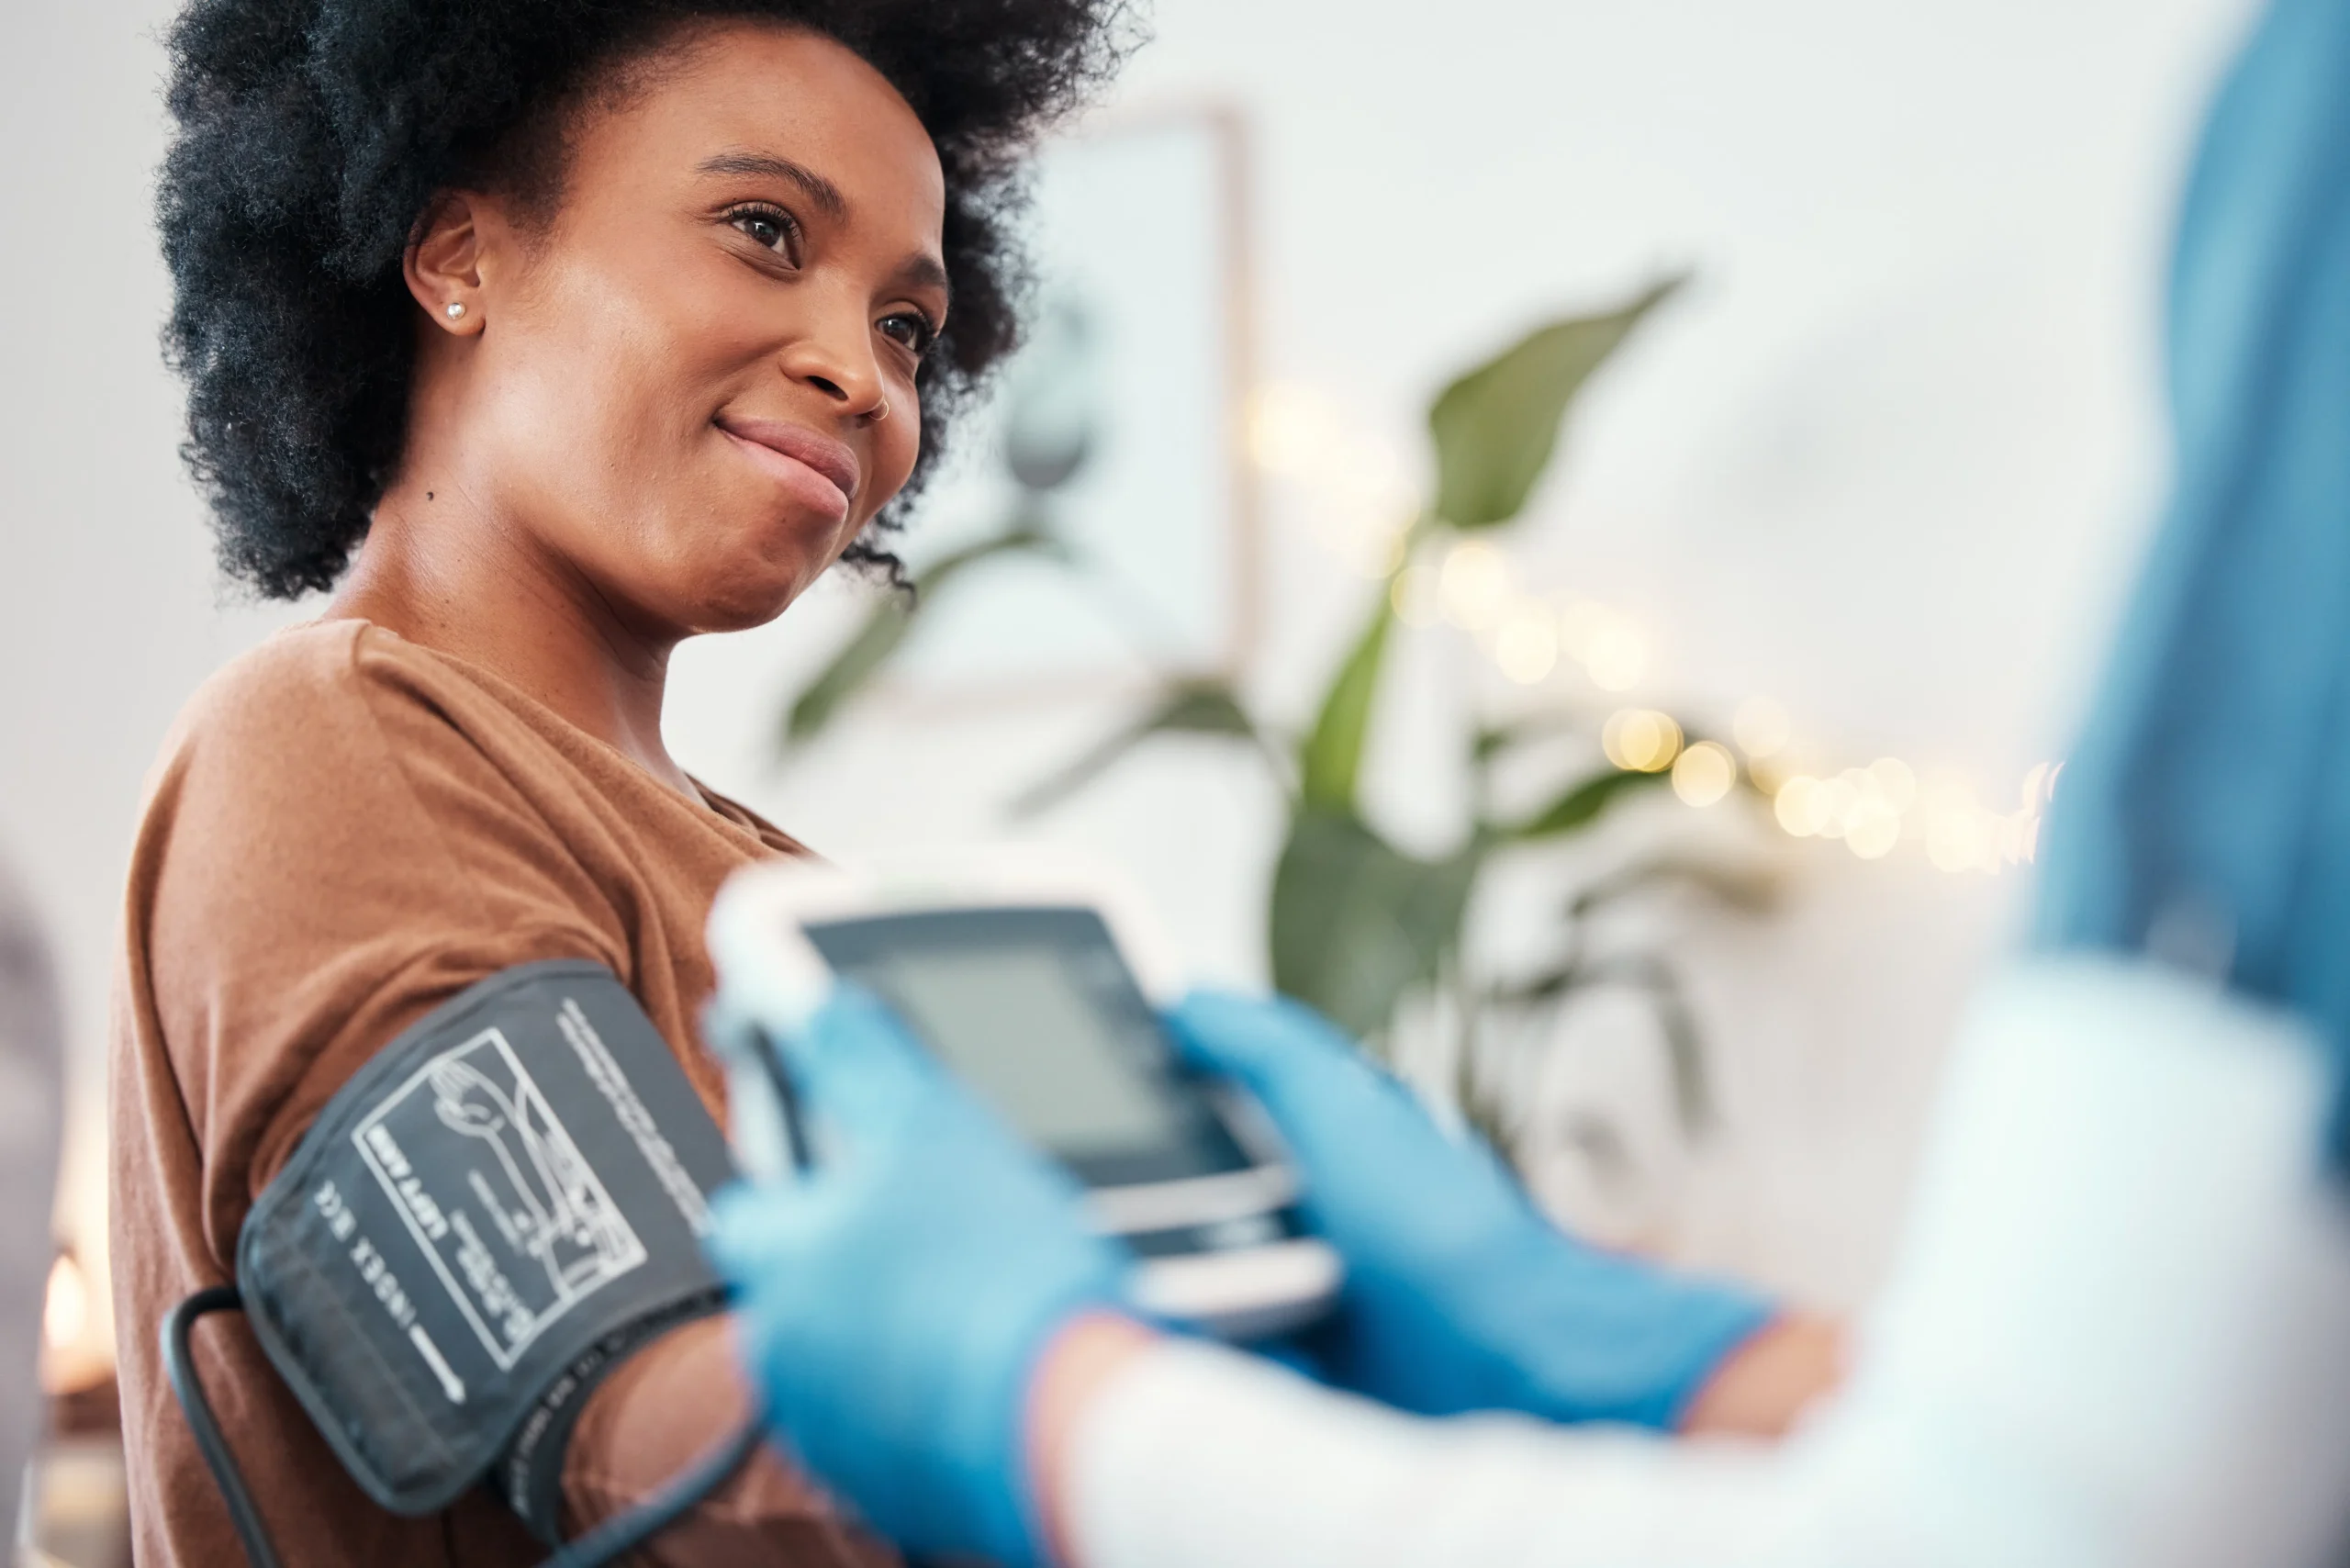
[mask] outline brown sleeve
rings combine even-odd
[[[156,768],[129,868],[115,1022],[110,1203],[131,1499],[142,1564],[176,1568],[236,1560],[227,1515],[161,1372],[155,1333],[164,1312],[193,1290],[230,1281],[241,1224],[322,1106],[383,1044],[434,1004],[486,976],[531,958],[566,957],[625,962],[616,922],[476,741],[426,706],[392,701],[355,668],[356,638],[299,632],[274,644],[198,695]],[[528,1564],[544,1554],[508,1509],[472,1494],[440,1517],[408,1519],[377,1510],[348,1476],[242,1324],[223,1317],[198,1330],[197,1361],[223,1428],[288,1562]]]
[[[731,1318],[712,1318],[684,1325],[636,1353],[602,1382],[582,1411],[565,1456],[566,1535],[574,1537],[652,1495],[734,1432],[751,1407],[733,1346]],[[632,1561],[659,1568],[709,1568],[753,1562],[795,1568],[872,1568],[897,1562],[893,1552],[870,1536],[842,1522],[828,1497],[764,1444],[726,1483],[676,1524],[653,1539]]]
[[[386,1043],[434,1005],[504,969],[546,958],[598,959],[634,988],[630,922],[512,773],[532,753],[367,673],[359,637],[308,633],[271,650],[273,664],[211,695],[156,778],[132,873],[130,958],[149,975],[154,1023],[186,1136],[197,1153],[185,1192],[129,1200],[139,1216],[164,1207],[185,1215],[175,1237],[126,1233],[125,1246],[148,1255],[186,1247],[192,1266],[153,1294],[167,1298],[233,1277],[232,1251],[245,1215],[330,1099]],[[575,1505],[589,1521],[652,1495],[730,1426],[711,1414],[742,1407],[724,1334],[685,1328],[631,1358],[590,1400],[566,1457],[588,1481]],[[330,1455],[259,1358],[240,1340],[235,1371],[214,1377],[232,1443],[248,1452],[274,1518],[352,1493]],[[793,1553],[759,1559],[811,1567],[887,1561],[851,1544],[820,1496],[769,1455],[662,1543],[664,1553],[713,1532]],[[662,1562],[742,1561],[725,1552]]]
[[[217,693],[153,795],[133,877],[133,919],[143,917],[155,1010],[203,1156],[205,1237],[225,1276],[243,1216],[326,1103],[377,1050],[428,1010],[472,984],[518,964],[554,957],[598,959],[629,980],[626,931],[618,912],[517,786],[494,736],[469,735],[443,714],[370,678],[348,638],[297,644],[282,667]]]

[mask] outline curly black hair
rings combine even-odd
[[[290,599],[333,585],[360,540],[404,449],[415,311],[399,273],[406,247],[434,193],[462,184],[552,200],[561,185],[562,118],[616,71],[704,20],[762,19],[828,35],[872,63],[908,101],[934,142],[946,177],[944,253],[956,308],[922,369],[923,454],[913,477],[877,526],[891,530],[942,450],[948,422],[1015,342],[1026,273],[1013,222],[1023,195],[1022,159],[1037,134],[1102,84],[1140,34],[1125,0],[193,0],[171,31],[168,106],[178,125],[160,179],[159,224],[175,293],[165,353],[189,386],[187,465],[210,502],[222,567],[268,597]],[[867,530],[846,557],[897,575],[896,558]]]

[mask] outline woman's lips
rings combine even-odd
[[[784,420],[722,417],[714,423],[745,454],[804,504],[836,523],[846,517],[859,482],[858,463],[850,447],[805,426]]]

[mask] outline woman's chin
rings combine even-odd
[[[810,529],[787,522],[771,521],[753,533],[729,541],[725,547],[698,552],[676,565],[684,569],[672,576],[672,602],[690,609],[685,622],[696,631],[711,633],[747,630],[769,622],[782,613],[831,565],[835,552],[830,531]]]
[[[768,623],[783,613],[830,563],[803,557],[783,562],[767,555],[731,559],[722,568],[704,572],[681,598],[693,608],[686,622],[700,633],[723,633],[748,630]]]
[[[655,549],[639,552],[632,561],[606,563],[605,580],[636,585],[652,617],[690,634],[747,630],[767,623],[784,612],[829,567],[856,533],[841,518],[776,498],[767,489],[736,486],[714,487],[671,502],[653,533]]]
[[[802,580],[795,578],[786,581],[733,582],[715,588],[702,599],[691,623],[698,632],[713,633],[746,631],[769,623],[782,614],[806,587]]]

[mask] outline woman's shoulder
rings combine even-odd
[[[408,812],[417,772],[479,768],[478,742],[452,721],[446,674],[420,666],[419,650],[364,621],[326,620],[286,628],[227,664],[200,685],[177,715],[149,776],[141,821],[151,823],[159,813],[221,824],[233,821],[251,832],[299,831],[284,818]]]
[[[365,622],[335,619],[286,629],[220,668],[187,702],[149,780],[132,851],[131,900],[137,919],[156,927],[158,949],[242,952],[286,947],[288,931],[324,932],[328,957],[357,934],[381,944],[386,933],[425,933],[436,941],[459,925],[477,934],[576,928],[593,898],[568,868],[572,857],[558,831],[514,787],[521,743],[501,734],[458,674],[420,648]],[[601,955],[602,946],[573,943],[573,950]]]
[[[283,729],[299,730],[324,708],[352,700],[367,677],[363,651],[375,629],[363,621],[320,620],[295,625],[277,632],[214,671],[196,689],[183,708],[173,730],[174,742],[223,733],[241,735]]]
[[[364,620],[325,619],[285,628],[233,659],[206,679],[184,706],[164,745],[162,767],[193,751],[252,760],[267,758],[297,769],[330,767],[362,758],[353,756],[372,749],[386,701],[403,708],[434,707],[433,689],[450,678],[424,650]]]

